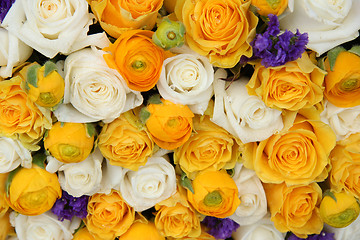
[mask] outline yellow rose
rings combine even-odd
[[[55,106],[60,103],[63,98],[64,94],[65,84],[63,77],[59,73],[56,65],[50,61],[48,61],[42,66],[36,63],[27,67],[26,70],[26,77],[25,90],[28,94],[28,98],[40,106],[50,108]]]
[[[328,72],[325,78],[325,89],[324,94],[327,100],[336,106],[344,108],[360,105],[360,97],[359,99],[360,91],[360,56],[350,52],[346,51],[339,53],[336,59],[335,64],[332,70],[330,70],[329,60],[327,58],[325,61],[325,65]]]
[[[190,48],[200,54],[208,57],[213,65],[218,67],[229,68],[234,67],[239,61],[242,56],[252,57],[252,50],[250,43],[255,36],[255,29],[259,20],[252,12],[248,10],[250,5],[250,1],[236,0],[217,0],[213,1],[203,0],[178,0],[175,7],[175,13],[178,19],[184,23],[186,30],[186,41]]]
[[[194,115],[189,108],[185,105],[175,104],[167,100],[162,100],[162,103],[158,104],[150,104],[147,106],[147,110],[150,114],[150,117],[146,121],[146,126],[152,137],[155,143],[162,148],[172,150],[180,146],[187,141],[190,137],[192,132],[193,124],[192,119]]]
[[[190,179],[194,179],[197,173],[204,170],[211,170],[230,169],[234,167],[240,154],[240,148],[233,136],[222,128],[211,122],[208,116],[202,117],[196,116],[193,120],[195,133],[180,147],[174,150],[174,160],[175,164],[179,164],[180,168],[185,172]]]
[[[315,181],[322,181],[328,176],[329,160],[329,155],[336,143],[336,138],[335,134],[329,126],[319,120],[319,116],[316,110],[307,109],[302,111],[302,116],[299,112],[295,119],[293,126],[289,129],[273,135],[267,139],[257,143],[252,143],[246,144],[243,156],[244,161],[244,165],[248,168],[255,170],[256,174],[263,182],[270,183],[280,183],[284,182],[289,185],[298,184],[308,184]],[[290,121],[291,115],[286,115],[285,122]]]
[[[88,214],[85,220],[84,220],[89,232],[97,239],[108,240],[112,240],[117,237],[123,234],[127,231],[134,221],[135,217],[135,212],[123,199],[119,191],[112,190],[110,194],[106,195],[106,194],[97,193],[90,197],[87,208]]]
[[[90,154],[94,144],[94,134],[89,135],[87,128],[91,126],[83,123],[74,123],[68,122],[66,123],[56,122],[48,132],[47,136],[44,139],[44,146],[46,150],[50,152],[50,154],[58,160],[65,163],[73,163],[80,162],[86,159]]]
[[[288,5],[288,0],[252,0],[251,3],[253,5],[258,9],[258,13],[261,15],[266,16],[268,16],[268,14],[273,14],[278,16],[282,14],[284,12]]]
[[[90,233],[86,227],[84,227],[82,228],[75,233],[73,237],[73,240],[96,240],[96,238],[90,234]]]
[[[7,239],[8,234],[13,232],[14,230],[10,223],[9,217],[9,213],[7,212],[6,214],[0,217],[0,227],[1,225],[0,232],[0,240],[4,240]]]
[[[103,49],[106,51],[110,51],[111,54],[105,54],[104,58],[109,67],[117,70],[125,80],[129,88],[136,91],[148,91],[154,87],[159,79],[164,59],[164,51],[153,43],[152,36],[154,32],[145,30],[131,30],[124,33],[112,44],[107,48]]]
[[[133,29],[140,29],[151,30],[155,25],[156,20],[158,12],[163,4],[163,0],[132,1],[120,0],[87,0],[90,5],[93,12],[100,23],[101,27],[110,35],[115,38],[117,38],[124,32]]]
[[[356,199],[353,195],[345,192],[332,192],[333,196],[328,195],[324,196],[321,202],[320,207],[320,215],[324,222],[329,225],[333,227],[341,228],[345,227],[349,225],[359,217],[360,207]]]
[[[165,237],[161,236],[159,232],[157,230],[154,223],[152,222],[145,223],[140,221],[135,221],[132,225],[127,232],[119,237],[119,240],[133,240],[137,239],[146,240],[165,240]]]
[[[315,182],[307,185],[300,185],[288,186],[284,183],[282,184],[264,184],[264,188],[266,195],[271,215],[271,221],[273,221],[276,228],[281,232],[291,231],[300,238],[305,238],[310,234],[319,234],[324,226],[320,216],[319,207],[322,197],[322,190]]]
[[[137,117],[132,111],[128,111],[112,122],[104,125],[98,139],[98,147],[105,158],[109,160],[111,165],[120,166],[135,171],[137,171],[139,167],[145,165],[147,161],[147,158],[151,156],[154,148],[154,144],[149,134],[146,130],[139,122],[137,127],[136,125]]]
[[[329,178],[331,187],[334,191],[339,192],[343,190],[350,193],[356,197],[356,198],[360,198],[360,187],[359,183],[360,167],[360,133],[359,133],[348,136],[349,137],[341,141],[339,141],[331,153],[330,156],[332,167]]]
[[[4,215],[5,215],[9,208],[9,206],[7,202],[6,201],[5,197],[6,192],[5,188],[7,179],[8,177],[8,173],[4,173],[6,174],[0,174],[0,217]]]
[[[34,103],[27,98],[27,95],[20,85],[23,80],[19,75],[8,80],[0,81],[0,136],[3,136],[13,138],[17,138],[22,142],[24,146],[32,150],[38,150],[39,146],[33,146],[41,140],[46,129],[51,128],[52,123],[50,110],[42,112]]]
[[[195,209],[200,213],[204,215],[217,217],[218,218],[224,218],[229,216],[233,214],[239,205],[240,201],[238,195],[238,189],[233,179],[224,171],[201,171],[192,182],[194,193],[189,190],[187,192],[188,200]]]
[[[43,169],[33,164],[33,167],[29,169],[25,168],[20,168],[13,178],[11,182],[6,200],[10,207],[21,214],[30,216],[35,215],[39,215],[51,209],[55,203],[56,199],[61,197],[62,193],[58,179],[57,175],[54,173],[50,173]]]
[[[306,52],[295,61],[287,62],[286,64],[276,67],[265,67],[258,62],[255,66],[255,70],[250,80],[246,86],[250,95],[257,95],[264,101],[267,106],[274,108],[285,109],[293,111],[310,107],[320,102],[323,98],[323,88],[322,86],[326,72],[317,67],[309,58]]]
[[[155,205],[155,209],[157,210],[155,217],[155,225],[161,235],[167,237],[182,238],[187,236],[190,237],[198,237],[201,233],[201,228],[199,216],[197,214],[192,208],[188,202],[185,189],[178,185],[177,192],[169,198]]]

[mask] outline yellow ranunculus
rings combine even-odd
[[[66,123],[56,122],[48,132],[48,133],[44,140],[44,146],[46,150],[50,152],[50,154],[58,160],[65,163],[71,163],[80,162],[86,159],[89,155],[93,147],[94,141],[94,135],[90,136],[87,131],[87,125],[83,123],[74,123],[68,122]]]
[[[185,105],[175,104],[167,100],[162,100],[162,103],[158,104],[149,104],[147,107],[148,112],[150,113],[150,117],[146,120],[146,126],[152,137],[155,143],[162,148],[172,150],[180,146],[190,138],[192,132],[193,124],[192,119],[194,115],[189,108]]]
[[[135,221],[125,234],[121,235],[118,240],[133,240],[137,239],[146,240],[165,240],[165,237],[161,236],[159,232],[157,230],[154,223],[153,222],[149,222],[145,223],[140,221]]]
[[[90,5],[93,12],[100,23],[101,27],[110,35],[115,38],[117,38],[126,31],[133,29],[140,29],[151,30],[155,25],[156,20],[158,12],[163,4],[163,0],[154,0],[136,1],[132,0],[128,1],[124,0],[87,0]]]
[[[217,217],[218,218],[224,218],[229,216],[233,214],[239,205],[240,201],[238,195],[238,189],[233,179],[224,171],[201,171],[192,182],[194,193],[189,190],[187,192],[188,200],[195,209],[200,213],[204,215]]]
[[[86,227],[84,227],[82,228],[75,233],[73,237],[73,240],[96,240],[96,238],[90,234],[90,233]]]
[[[37,150],[40,148],[34,144],[36,144],[41,140],[46,129],[51,128],[52,123],[50,110],[42,112],[34,103],[27,98],[27,94],[25,92],[20,86],[23,80],[19,74],[9,80],[0,81],[0,136],[3,136],[13,138],[17,138],[22,142],[24,146],[32,150]]]
[[[145,30],[129,30],[124,33],[112,44],[103,50],[110,51],[110,54],[105,54],[104,58],[109,67],[117,70],[125,80],[129,88],[136,91],[148,91],[154,87],[159,79],[164,59],[164,51],[153,43],[152,38],[153,32]]]
[[[259,96],[265,103],[269,107],[294,111],[304,108],[310,107],[320,102],[323,98],[323,88],[322,86],[326,72],[322,70],[313,63],[305,52],[302,57],[277,67],[265,67],[258,62],[255,66],[255,70],[250,80],[246,86],[249,94]]]
[[[360,167],[360,133],[359,133],[348,136],[350,137],[343,140],[339,141],[331,153],[330,156],[332,168],[329,176],[331,188],[336,192],[339,192],[343,190],[350,193],[356,197],[356,198],[360,198],[360,187],[359,183]]]
[[[201,232],[201,228],[199,216],[191,206],[187,200],[186,191],[185,189],[178,185],[177,192],[169,198],[155,205],[155,209],[157,210],[155,217],[155,225],[158,230],[163,236],[167,237],[182,238],[187,236],[190,237],[196,237],[200,236]]]
[[[310,234],[319,234],[324,226],[320,216],[319,207],[322,197],[322,191],[316,182],[306,185],[300,185],[288,186],[284,183],[281,184],[263,184],[271,215],[271,221],[273,221],[276,228],[281,232],[291,231],[300,238],[305,238]]]
[[[258,9],[258,13],[261,15],[266,16],[268,16],[268,14],[273,14],[278,16],[284,12],[288,5],[288,0],[252,0],[251,3],[253,5]]]
[[[257,143],[252,143],[246,144],[245,150],[243,156],[245,166],[254,170],[259,178],[264,182],[269,183],[280,183],[284,182],[289,185],[300,184],[308,184],[315,181],[323,181],[328,175],[328,171],[330,163],[329,158],[329,154],[334,147],[336,142],[336,138],[335,134],[330,127],[321,121],[316,110],[302,110],[302,114],[298,113],[292,127],[289,129],[273,135],[267,139]],[[289,121],[290,115],[285,115],[285,122]]]
[[[106,195],[106,194],[97,193],[91,196],[89,200],[87,208],[88,214],[85,220],[84,220],[88,230],[96,239],[107,240],[112,240],[121,235],[125,233],[133,223],[135,219],[135,212],[133,208],[126,203],[123,199],[119,191],[112,190],[110,194]]]
[[[122,114],[119,118],[108,124],[104,125],[98,139],[98,147],[105,158],[109,160],[110,164],[123,167],[135,171],[137,171],[139,167],[145,165],[148,157],[152,155],[154,147],[154,144],[150,136],[145,127],[140,125],[136,126],[136,116],[130,111]]]
[[[28,98],[40,106],[50,108],[55,106],[60,103],[63,98],[64,94],[65,83],[63,77],[58,73],[57,68],[55,64],[49,61],[42,66],[35,64],[31,65],[26,68],[26,77],[25,90],[28,94]]]
[[[252,12],[248,10],[250,5],[250,1],[234,0],[216,0],[212,1],[204,0],[178,0],[175,7],[175,13],[178,19],[184,23],[186,30],[185,38],[187,43],[190,48],[200,54],[208,57],[214,66],[226,68],[230,68],[235,66],[243,55],[248,57],[252,57],[252,50],[250,43],[255,36],[255,29],[259,20]]]
[[[321,202],[320,207],[320,215],[324,222],[332,227],[341,228],[345,227],[351,224],[359,216],[360,208],[358,203],[355,197],[349,193],[343,192],[334,192],[333,195],[334,199],[329,195],[324,196]]]
[[[324,94],[326,99],[333,104],[338,107],[346,108],[355,106],[360,105],[360,56],[350,52],[344,51],[337,56],[335,64],[332,71],[330,67],[328,59],[325,60],[325,65],[328,72],[325,78],[325,89]]]
[[[25,168],[20,168],[20,170],[16,173],[11,182],[6,200],[10,207],[21,214],[30,216],[35,215],[39,215],[51,209],[55,202],[57,198],[61,197],[62,193],[58,179],[57,175],[55,173],[51,173],[33,164],[33,167],[29,169]]]
[[[200,118],[200,116],[196,116],[193,120],[195,133],[181,146],[174,151],[174,160],[175,164],[179,164],[180,168],[185,172],[190,179],[194,179],[198,172],[206,170],[211,170],[230,169],[234,167],[240,154],[240,148],[233,136],[223,129],[210,121],[209,117]]]

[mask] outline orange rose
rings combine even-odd
[[[34,145],[41,140],[46,129],[51,128],[52,123],[50,111],[46,110],[42,112],[32,101],[27,98],[27,94],[22,89],[20,85],[23,80],[19,75],[8,80],[0,81],[0,136],[3,136],[13,138],[18,138],[24,145],[26,147],[33,150],[37,150],[40,148]]]
[[[265,67],[258,62],[255,66],[255,70],[250,80],[247,85],[248,93],[252,95],[256,95],[262,98],[266,105],[273,108],[285,109],[293,111],[310,107],[320,102],[323,98],[323,88],[322,86],[326,72],[317,67],[310,59],[306,53],[304,53],[301,58],[299,58],[295,61],[288,62],[282,66],[274,67]]]
[[[360,133],[358,133],[349,136],[349,137],[343,140],[338,142],[334,149],[331,153],[330,156],[332,167],[329,178],[330,180],[331,187],[334,191],[339,192],[343,190],[350,193],[357,198],[360,198],[360,186],[359,182],[360,170]]]
[[[154,27],[157,17],[158,12],[161,7],[164,0],[133,1],[119,0],[87,0],[90,5],[93,12],[100,23],[101,27],[109,34],[114,38],[118,38],[122,33],[131,29],[143,29],[150,30]]]
[[[219,170],[223,168],[228,169],[234,168],[237,160],[240,154],[240,148],[233,136],[223,129],[210,121],[209,117],[200,118],[200,116],[196,116],[193,120],[195,133],[181,146],[174,151],[174,160],[175,164],[179,164],[180,168],[186,173],[189,178],[194,179],[197,173],[204,170]]]
[[[203,0],[178,0],[175,7],[175,13],[178,19],[184,23],[186,30],[186,40],[189,47],[200,54],[208,57],[213,65],[218,67],[229,68],[234,67],[239,61],[242,55],[249,57],[252,55],[252,48],[249,44],[255,35],[255,29],[259,20],[252,12],[248,10],[250,5],[250,1],[234,0],[217,0],[213,1]]]
[[[97,239],[108,240],[112,240],[126,232],[135,220],[135,212],[123,199],[118,191],[112,190],[110,194],[106,195],[106,194],[97,193],[90,197],[87,208],[88,214],[85,220],[85,223],[89,232]]]
[[[287,187],[285,183],[282,184],[263,184],[271,214],[271,221],[273,221],[276,228],[281,232],[291,231],[300,238],[307,238],[307,234],[319,234],[324,226],[320,216],[319,208],[322,198],[322,190],[315,182],[308,185],[296,185]]]
[[[324,94],[327,100],[336,106],[344,108],[360,105],[360,56],[350,52],[344,51],[337,56],[333,70],[330,70],[329,59],[325,59],[325,65],[328,72],[325,78],[325,89]]]
[[[224,171],[203,171],[198,174],[192,183],[194,191],[193,194],[189,189],[187,192],[188,200],[197,211],[204,215],[217,217],[218,218],[224,218],[229,216],[233,214],[239,205],[240,201],[238,195],[238,189],[233,179]]]
[[[154,87],[159,79],[162,68],[164,57],[164,51],[152,42],[152,38],[153,32],[145,30],[129,30],[124,33],[112,44],[103,50],[110,51],[111,54],[105,54],[104,58],[110,68],[117,69],[126,82],[130,89],[137,91],[147,91]]]
[[[104,157],[109,160],[110,164],[123,167],[135,171],[137,171],[139,167],[145,165],[148,157],[152,155],[154,147],[154,144],[148,132],[140,125],[136,127],[135,122],[137,117],[130,111],[122,114],[119,118],[108,124],[104,125],[98,139],[98,146]]]
[[[280,183],[284,182],[289,185],[298,184],[308,184],[315,181],[322,181],[328,176],[329,160],[329,155],[336,142],[336,136],[329,126],[319,120],[319,116],[315,110],[311,111],[303,111],[303,115],[308,114],[306,118],[302,115],[298,114],[293,125],[289,130],[273,135],[267,139],[257,143],[248,143],[243,155],[244,165],[248,168],[254,169],[259,178],[264,182],[269,183]],[[285,122],[291,117],[286,116]]]
[[[162,148],[172,150],[180,146],[190,138],[192,132],[193,124],[192,119],[194,115],[189,108],[185,105],[175,104],[167,100],[162,100],[162,103],[158,104],[149,104],[147,107],[148,112],[150,113],[150,117],[146,120],[146,126],[152,137],[155,143]]]

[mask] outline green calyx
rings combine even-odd
[[[207,194],[204,199],[203,202],[206,206],[210,207],[214,207],[220,205],[222,202],[222,197],[220,192],[216,190]]]
[[[30,66],[27,71],[26,82],[26,89],[29,90],[29,84],[35,87],[36,88],[38,87],[37,82],[38,84],[38,79],[37,75],[38,71],[39,70],[41,66],[38,64],[33,64],[35,65]]]
[[[180,22],[176,21],[172,21],[167,18],[164,21],[159,24],[157,29],[153,35],[152,39],[155,44],[164,49],[167,50],[174,47],[178,47],[184,44],[185,26]]]

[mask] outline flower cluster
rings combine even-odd
[[[360,235],[360,184],[360,49],[358,45],[360,25],[360,1],[286,0],[148,0],[136,1],[114,0],[1,0],[0,8],[0,240],[52,239],[67,240],[76,239],[120,240],[149,239],[155,240],[196,239],[249,240],[253,239],[282,240],[314,239],[321,240],[357,239]]]

